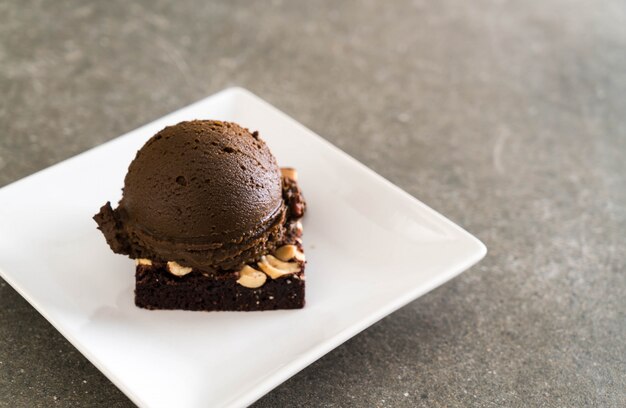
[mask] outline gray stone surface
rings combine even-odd
[[[182,106],[233,84],[249,88],[423,201],[475,233],[491,250],[485,260],[458,278],[405,307],[344,344],[260,400],[255,406],[395,407],[494,406],[626,406],[626,58],[626,8],[621,0],[528,0],[359,1],[179,2],[145,0],[136,2],[0,1],[0,185],[4,185],[101,143]],[[0,281],[0,407],[125,407],[133,405],[7,284]]]

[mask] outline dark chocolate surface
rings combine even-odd
[[[150,139],[140,150],[130,165],[124,181],[124,193],[119,206],[124,209],[123,219],[137,228],[163,240],[194,245],[220,244],[234,242],[246,237],[253,236],[274,222],[282,209],[280,172],[275,158],[257,132],[252,133],[234,123],[209,120],[193,120],[166,127]]]
[[[197,311],[255,311],[285,309],[295,309],[304,307],[305,293],[304,268],[297,274],[277,279],[268,278],[264,285],[256,289],[246,288],[236,282],[238,277],[235,273],[226,275],[205,275],[195,271],[182,277],[177,277],[170,274],[164,264],[156,264],[151,266],[141,265],[136,266],[136,278],[135,301],[137,306],[149,309],[179,309]]]
[[[107,202],[94,218],[113,251],[136,258],[171,260],[183,265],[206,269],[234,269],[273,250],[284,234],[283,225],[287,210],[282,199],[281,176],[275,159],[256,131],[252,133],[234,123],[205,120],[194,120],[167,127],[151,138],[140,150],[130,165],[124,184],[123,198],[115,210]]]

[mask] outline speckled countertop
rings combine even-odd
[[[173,2],[163,0],[131,2],[34,1],[0,2],[0,187],[103,142],[230,85],[247,87],[477,236],[490,248],[487,258],[466,273],[388,317],[319,360],[260,400],[255,406],[395,407],[494,406],[626,406],[626,19],[623,1],[563,0],[373,1]],[[0,280],[0,407],[127,407],[133,404],[7,284]]]

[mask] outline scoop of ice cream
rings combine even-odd
[[[272,250],[282,237],[286,209],[283,201],[280,171],[274,157],[256,132],[252,133],[233,123],[206,120],[185,122],[165,128],[150,139],[137,154],[126,175],[122,201],[114,211],[108,202],[95,218],[113,250],[137,258],[161,259],[207,270],[236,268]]]

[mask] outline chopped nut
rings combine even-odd
[[[150,259],[140,258],[135,260],[136,265],[145,265],[150,266],[152,265],[152,261]]]
[[[193,269],[190,267],[184,267],[173,261],[168,261],[167,264],[169,272],[174,275],[180,277],[192,272]]]
[[[262,257],[260,262],[258,262],[258,266],[269,276],[274,279],[287,275],[293,274],[299,272],[301,269],[299,264],[295,262],[284,262],[278,259],[271,255],[267,255]]]
[[[296,227],[296,233],[299,237],[300,236],[303,234],[303,225],[301,221],[297,221],[296,224],[295,229]]]
[[[305,261],[305,255],[299,251],[296,245],[284,245],[277,249],[274,255],[279,259],[283,261],[288,261],[295,258],[300,261]]]
[[[239,272],[239,278],[236,282],[243,286],[252,289],[263,286],[266,281],[267,277],[264,273],[246,265]]]
[[[286,168],[280,168],[282,177],[296,181],[298,180],[298,176],[297,172],[294,168],[284,167]]]

